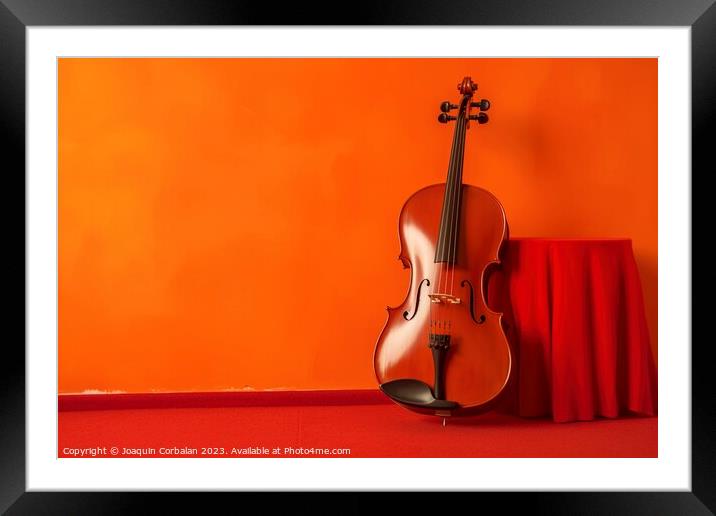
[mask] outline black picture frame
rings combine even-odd
[[[319,4],[294,3],[279,6],[273,3],[219,0],[0,0],[0,114],[3,131],[3,167],[7,194],[2,205],[6,222],[18,218],[9,200],[19,199],[24,213],[25,193],[25,29],[32,26],[137,25],[466,25],[691,26],[692,116],[692,178],[714,171],[710,158],[716,115],[716,7],[713,0],[545,0],[530,2],[515,0],[456,1],[448,2],[420,0]],[[400,512],[410,510],[411,503],[423,510],[446,510],[456,503],[480,504],[481,510],[512,509],[519,505],[536,514],[710,514],[716,512],[716,389],[709,356],[712,339],[692,340],[692,492],[489,493],[413,495]],[[5,311],[8,321],[17,326],[23,321],[20,338],[6,338],[0,365],[0,511],[9,514],[79,514],[148,513],[152,502],[162,504],[162,513],[207,511],[206,493],[201,494],[198,501],[189,502],[185,493],[141,493],[25,492],[25,303],[12,299]],[[339,502],[328,501],[332,498],[303,494],[305,505],[332,503],[330,514],[367,512],[384,505],[372,502],[375,495],[351,493]],[[23,253],[13,252],[5,278],[19,282],[25,270],[25,229],[10,223],[6,228],[6,250],[11,250],[11,241]],[[283,494],[245,494],[265,507],[286,502]],[[704,215],[692,207],[692,220],[696,223]],[[692,302],[692,315],[704,309]],[[668,107],[668,99],[660,99],[660,108]],[[238,493],[219,495],[225,499]],[[25,300],[25,282],[21,297]]]

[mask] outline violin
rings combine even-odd
[[[410,269],[410,286],[402,305],[387,308],[388,316],[374,349],[374,369],[381,391],[396,403],[415,412],[444,417],[470,415],[489,410],[507,386],[512,374],[512,353],[502,320],[503,314],[490,309],[487,303],[486,282],[492,268],[500,263],[500,252],[509,232],[505,211],[496,197],[485,189],[462,183],[463,166],[466,134],[472,122],[488,123],[489,100],[472,101],[478,86],[468,76],[457,86],[461,96],[458,104],[442,102],[438,122],[455,124],[446,183],[427,186],[417,191],[404,203],[399,218],[400,258],[404,267]]]

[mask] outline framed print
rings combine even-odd
[[[117,498],[89,491],[401,491],[478,492],[498,504],[517,493],[537,512],[671,513],[706,514],[713,510],[713,386],[703,341],[692,339],[692,171],[705,166],[712,107],[715,9],[709,2],[535,7],[466,3],[450,14],[434,3],[379,9],[365,3],[352,19],[311,11],[271,13],[254,5],[180,3],[171,10],[113,0],[79,8],[72,2],[26,4],[7,0],[1,8],[4,120],[17,190],[24,189],[25,342],[9,341],[5,373],[2,510],[23,515],[51,505],[56,513],[106,511]],[[122,512],[142,507],[144,494],[123,493]],[[353,496],[345,508],[365,509],[365,498]]]

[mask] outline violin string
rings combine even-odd
[[[448,221],[447,230],[447,254],[445,286],[440,288],[443,293],[447,293],[447,287],[449,283],[449,279],[451,266],[451,256],[453,235],[454,203],[457,169],[459,157],[462,124],[460,115],[458,114],[455,141],[456,139],[456,146],[451,161],[453,164],[448,192],[446,196]]]
[[[446,190],[446,231],[445,237],[443,241],[443,246],[447,246],[447,260],[444,265],[445,273],[445,285],[440,285],[441,293],[447,293],[447,288],[449,280],[450,264],[450,255],[452,236],[453,203],[454,199],[456,184],[455,180],[459,156],[462,124],[460,114],[458,114],[454,146],[451,156],[451,169]],[[442,254],[444,258],[445,252],[445,247],[443,247]]]
[[[459,163],[461,150],[461,144],[463,137],[463,131],[464,125],[461,112],[457,119],[456,138],[457,144],[454,159],[453,174],[448,205],[449,221],[447,240],[448,244],[447,254],[445,286],[443,292],[448,294],[447,289],[449,282],[451,271],[454,271],[454,266],[452,254],[452,243],[455,230],[454,222],[455,218],[454,215],[456,195],[459,187],[458,180]],[[445,306],[448,313],[448,317],[446,317],[446,334],[451,335],[452,330],[449,316],[452,311],[449,306]]]
[[[442,258],[444,254],[446,241],[448,239],[442,238],[448,222],[449,204],[446,209],[442,210],[438,234],[438,240],[436,252],[437,257]],[[450,199],[449,191],[451,184],[450,178],[454,173],[454,168],[458,143],[458,135],[456,133],[452,143],[448,174],[448,178],[445,189],[444,203]],[[444,266],[442,261],[435,261],[433,269],[433,278],[438,280],[432,286],[432,293],[442,293],[442,270]],[[443,310],[439,306],[435,308],[435,317],[439,320],[442,315]],[[438,321],[433,321],[433,303],[430,299],[430,309],[431,324],[437,325]]]
[[[451,169],[448,180],[448,186],[446,186],[446,198],[447,204],[445,214],[447,217],[447,234],[443,244],[447,244],[447,260],[444,264],[445,271],[445,285],[440,284],[440,293],[446,293],[450,278],[450,273],[454,268],[451,255],[453,235],[455,230],[454,225],[454,215],[456,194],[459,187],[457,181],[459,166],[459,161],[461,153],[464,134],[463,111],[462,106],[456,121],[457,126],[455,134],[453,151],[451,157]],[[444,325],[445,333],[450,334],[451,328],[447,316]],[[451,312],[447,306],[443,312],[447,311],[448,317]],[[443,255],[446,249],[443,248]]]
[[[458,233],[459,215],[461,195],[461,187],[462,183],[461,179],[462,165],[462,161],[464,154],[465,136],[467,124],[465,119],[461,124],[461,131],[456,165],[455,192],[453,193],[454,199],[453,213],[451,215],[451,226],[452,230],[451,235],[452,240],[448,256],[451,264],[450,295],[454,295],[454,284],[455,270],[457,266],[457,249]]]
[[[450,272],[453,267],[451,254],[452,242],[454,227],[453,222],[454,218],[453,214],[456,191],[458,187],[457,178],[461,148],[461,143],[463,136],[464,126],[459,113],[456,122],[458,126],[456,129],[455,147],[451,161],[453,164],[448,199],[446,214],[448,216],[447,221],[447,232],[443,244],[447,246],[447,261],[444,262],[445,282],[441,287],[441,293],[447,294]],[[443,249],[443,255],[445,255],[445,249]]]

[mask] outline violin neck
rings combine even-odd
[[[465,138],[467,123],[465,115],[465,109],[460,109],[455,126],[451,153],[441,214],[437,246],[435,256],[435,263],[443,262],[452,264],[456,263],[459,222],[460,216],[460,205],[462,190],[462,176]]]

